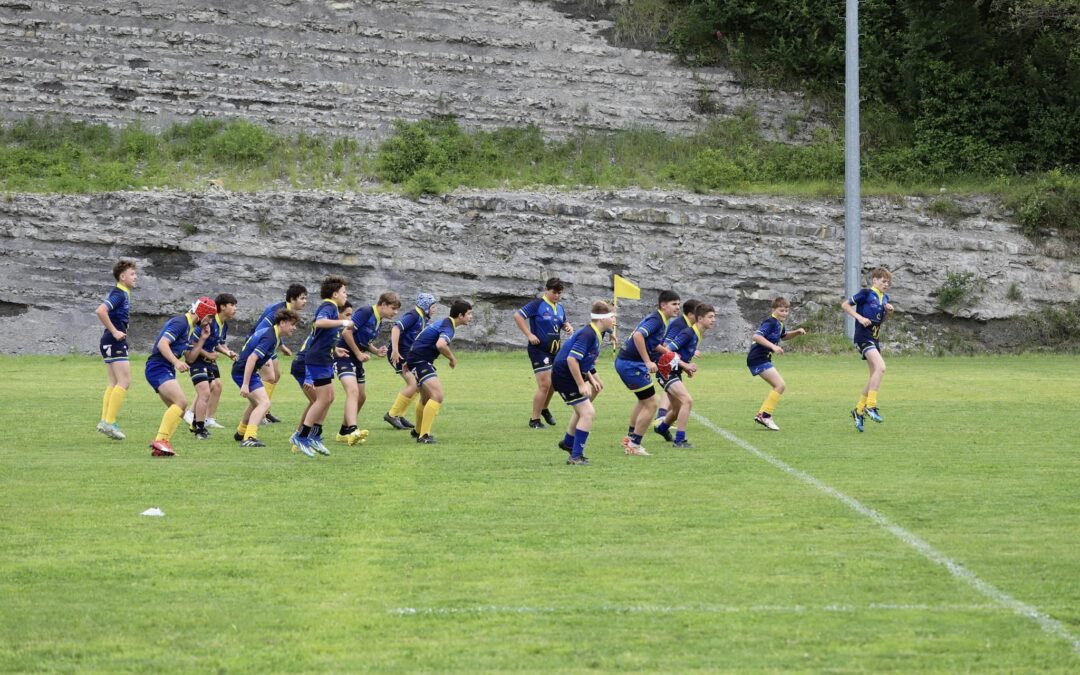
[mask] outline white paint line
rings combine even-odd
[[[874,603],[866,605],[832,604],[819,606],[799,605],[786,606],[778,605],[752,605],[748,606],[726,605],[651,606],[647,605],[618,606],[608,605],[588,607],[528,607],[500,606],[393,608],[387,612],[401,616],[428,615],[442,616],[451,615],[499,614],[591,614],[595,613],[616,614],[677,614],[681,613],[730,614],[770,613],[777,614],[889,612],[984,612],[1005,610],[998,604],[950,604],[938,605],[914,604],[882,604]]]
[[[952,576],[970,586],[1000,606],[1037,623],[1042,630],[1069,643],[1075,653],[1080,654],[1080,639],[1071,633],[1067,626],[1033,606],[1019,600],[977,577],[973,572],[940,552],[918,536],[889,520],[886,516],[828,485],[816,478],[762,451],[712,422],[697,412],[692,412],[693,417],[705,426],[732,443],[797,479],[838,500],[856,512],[868,518],[931,561],[946,568]]]

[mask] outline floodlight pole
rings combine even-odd
[[[859,290],[861,265],[861,219],[860,139],[859,54],[858,0],[846,0],[845,103],[845,296],[850,297]],[[853,339],[855,326],[853,317],[845,315],[845,333],[849,339]]]

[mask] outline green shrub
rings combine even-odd
[[[984,281],[972,272],[965,272],[953,273],[949,272],[942,286],[936,291],[937,304],[940,309],[948,309],[956,307],[969,305],[977,300],[977,293],[984,287]]]
[[[1027,236],[1038,236],[1047,230],[1054,229],[1073,236],[1080,234],[1080,177],[1066,175],[1058,170],[1047,174],[1011,198],[1008,203],[1016,212],[1017,218]]]
[[[962,218],[963,213],[959,206],[954,200],[947,198],[936,198],[926,208],[927,213],[937,217],[948,223],[954,223]]]
[[[252,165],[266,162],[276,142],[275,136],[265,128],[243,120],[236,120],[231,122],[218,133],[207,139],[206,150],[213,159],[227,163]]]

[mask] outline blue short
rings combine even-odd
[[[115,340],[109,332],[105,331],[100,341],[99,347],[102,358],[106,364],[118,362],[129,361],[127,339]]]
[[[644,391],[653,386],[652,378],[646,366],[643,362],[628,360],[620,357],[615,359],[615,368],[625,386],[632,392],[636,393],[640,391]]]
[[[880,345],[878,340],[873,338],[867,338],[860,340],[855,340],[854,343],[859,350],[863,360],[866,360],[866,355],[869,351],[874,350],[880,351]]]
[[[408,361],[408,368],[414,374],[418,385],[430,379],[437,377],[437,370],[431,362],[420,360]]]
[[[160,360],[151,358],[147,360],[145,367],[145,378],[155,392],[158,392],[160,386],[169,381],[176,379],[176,372],[174,366],[170,363]]]
[[[200,359],[189,366],[189,373],[192,381],[195,385],[201,382],[212,382],[220,378],[220,372],[217,363]]]
[[[572,376],[568,375],[562,376],[558,373],[554,373],[552,377],[552,384],[554,389],[564,401],[568,405],[574,406],[589,400],[589,398],[580,392]]]
[[[312,383],[315,386],[323,386],[328,385],[332,382],[334,374],[334,368],[332,364],[315,364],[305,363],[305,374],[304,381]]]
[[[264,385],[257,371],[253,372],[249,382],[249,391],[251,392],[264,387]],[[231,374],[233,380],[239,388],[243,386],[243,369],[236,369],[234,368]]]
[[[680,372],[675,372],[666,378],[658,373],[657,376],[657,381],[665,392],[669,387],[673,385],[677,382],[681,382],[682,380]]]
[[[303,352],[299,352],[294,357],[290,369],[290,373],[302,388],[304,386],[306,374],[305,359]]]
[[[771,360],[759,361],[752,362],[748,360],[747,365],[752,376],[757,376],[769,369],[773,368],[774,366]]]
[[[346,377],[354,377],[360,385],[365,383],[365,372],[363,364],[353,356],[348,357],[335,359],[334,366],[334,372],[338,379]]]

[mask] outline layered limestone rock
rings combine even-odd
[[[628,189],[615,192],[462,192],[418,202],[387,194],[296,192],[250,194],[153,191],[75,196],[15,194],[0,200],[0,315],[19,317],[19,331],[0,331],[0,353],[94,351],[102,330],[92,312],[112,284],[110,267],[118,257],[136,259],[141,278],[133,297],[132,348],[147,351],[164,316],[180,312],[198,295],[231,292],[241,300],[237,336],[265,305],[280,298],[289,283],[302,282],[316,295],[320,278],[331,273],[348,277],[353,302],[371,302],[383,290],[394,290],[407,299],[424,289],[446,299],[462,296],[476,302],[476,322],[460,334],[462,344],[496,348],[521,344],[511,313],[539,291],[546,276],[558,275],[570,283],[564,301],[575,324],[584,321],[590,301],[611,296],[611,274],[620,273],[642,285],[643,301],[620,303],[623,326],[630,326],[651,309],[658,291],[667,288],[714,303],[719,311],[718,329],[704,341],[708,349],[743,350],[774,295],[783,294],[795,301],[797,321],[814,309],[835,307],[843,295],[843,204],[838,200],[802,200],[766,197],[725,197]],[[927,199],[865,199],[863,259],[867,266],[886,265],[896,274],[892,293],[901,316],[918,321],[942,316],[935,296],[951,274],[974,272],[979,292],[954,314],[978,322],[1013,317],[1080,297],[1080,257],[1061,238],[1032,243],[988,199],[962,201],[963,217],[950,225],[926,213]]]
[[[818,115],[799,95],[744,87],[730,71],[715,68],[691,70],[674,65],[669,55],[612,47],[599,34],[612,23],[567,16],[548,4],[510,0],[361,0],[346,2],[306,0],[142,0],[138,2],[9,0],[0,3],[0,119],[50,115],[115,124],[137,120],[152,128],[199,117],[246,117],[284,130],[348,134],[368,143],[384,138],[396,119],[415,120],[436,115],[453,115],[474,129],[537,124],[547,137],[562,138],[578,128],[613,129],[643,127],[681,134],[693,132],[703,121],[753,105],[768,136],[794,140],[807,138]]]

